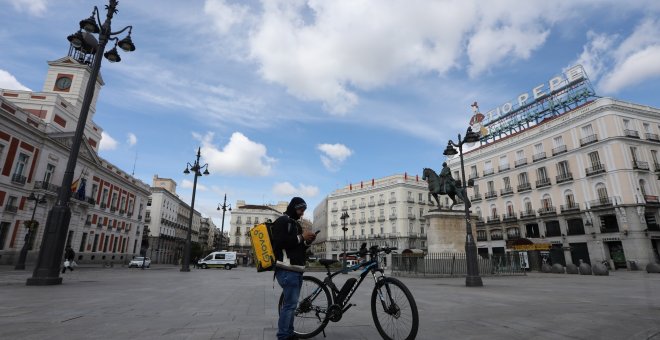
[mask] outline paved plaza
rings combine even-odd
[[[43,287],[25,286],[25,280],[32,272],[15,272],[9,266],[0,267],[0,339],[243,339],[248,340],[275,339],[277,314],[275,305],[281,291],[277,285],[273,288],[272,273],[258,273],[252,268],[238,268],[230,271],[193,269],[187,274],[172,266],[155,266],[146,270],[120,268],[79,268],[72,273],[66,272],[63,285]],[[486,277],[482,288],[466,288],[461,278],[441,279],[401,278],[415,296],[420,316],[418,339],[660,339],[660,275],[641,272],[619,271],[605,277],[533,273],[522,277]],[[373,284],[365,280],[353,299],[356,304],[338,323],[330,323],[326,330],[327,339],[380,339],[371,317],[369,300]]]

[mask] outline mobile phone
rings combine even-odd
[[[322,230],[317,230],[315,233],[315,235],[319,234],[321,231]]]

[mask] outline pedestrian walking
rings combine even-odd
[[[64,259],[65,259],[64,264],[62,270],[62,274],[64,274],[68,268],[70,271],[74,271],[75,261],[75,253],[71,247],[67,246],[65,250]]]
[[[302,284],[302,277],[304,270],[306,250],[315,239],[316,234],[302,228],[299,222],[308,206],[301,197],[294,197],[290,202],[285,213],[275,221],[272,229],[273,247],[276,259],[275,277],[283,290],[284,300],[279,316],[277,338],[278,340],[293,339],[294,335],[294,313],[299,297]]]

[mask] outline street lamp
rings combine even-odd
[[[128,26],[116,32],[111,31],[111,21],[117,10],[118,0],[109,0],[109,4],[105,7],[107,11],[105,20],[101,25],[98,8],[95,6],[91,16],[80,22],[80,30],[67,38],[70,43],[70,55],[75,55],[80,63],[91,64],[91,70],[72,142],[65,172],[55,205],[49,213],[46,221],[43,238],[33,276],[26,281],[26,285],[54,285],[63,283],[60,274],[60,261],[63,252],[71,217],[69,202],[71,195],[71,186],[90,107],[92,101],[104,51],[109,40],[114,40],[116,45],[127,51],[133,51],[135,47],[130,39],[132,26]],[[114,36],[122,33],[128,29],[128,42],[124,39],[120,40]],[[112,62],[114,55],[118,56],[115,49],[114,54],[105,56]],[[97,32],[99,36],[98,43],[94,36]],[[113,61],[120,61],[118,57]]]
[[[36,211],[38,205],[47,203],[44,195],[39,196],[35,196],[34,193],[31,193],[27,200],[31,201],[35,201],[35,205],[33,211],[30,221],[25,221],[26,225],[26,234],[24,239],[24,243],[22,248],[17,262],[14,269],[17,270],[25,270],[25,264],[28,251],[29,245],[31,241],[32,233],[32,229],[38,226],[38,222],[34,220]]]
[[[348,271],[347,270],[347,261],[346,256],[347,252],[346,233],[348,229],[346,226],[346,220],[350,217],[346,210],[344,211],[340,217],[342,221],[343,225],[342,229],[343,231],[343,246],[344,246],[342,266],[344,272]]]
[[[470,212],[468,204],[465,204],[466,234],[465,252],[466,252],[467,267],[466,286],[473,287],[483,286],[482,280],[479,274],[477,259],[477,250],[472,231],[470,219]],[[468,185],[465,178],[465,172],[463,156],[463,145],[466,143],[470,144],[479,141],[480,135],[472,131],[471,127],[468,127],[465,138],[461,138],[460,133],[458,136],[458,143],[454,143],[452,140],[448,140],[448,144],[443,154],[447,156],[451,156],[459,154],[460,160],[462,180],[461,185],[466,194]],[[458,151],[454,148],[458,146]]]
[[[199,160],[201,156],[201,146],[197,151],[196,159],[193,164],[187,163],[186,169],[184,170],[184,174],[190,174],[193,170],[194,176],[193,187],[191,205],[189,220],[185,246],[184,256],[184,260],[180,271],[185,272],[189,272],[190,270],[189,266],[190,262],[191,242],[191,235],[195,198],[197,181],[197,177],[201,177],[202,175],[209,175],[208,164],[200,165]],[[204,170],[203,174],[200,172],[203,168]]]
[[[218,206],[217,210],[222,210],[221,234],[220,237],[220,251],[225,250],[223,249],[224,233],[224,223],[225,213],[227,210],[231,212],[231,204],[227,205],[226,201],[226,195],[225,193],[223,204]]]

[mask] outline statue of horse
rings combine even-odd
[[[452,210],[453,206],[457,204],[456,197],[462,200],[469,210],[471,203],[467,196],[464,188],[456,188],[455,181],[453,178],[449,178],[450,183],[446,183],[445,185],[441,185],[441,180],[435,171],[429,168],[424,168],[422,180],[428,180],[428,187],[429,191],[436,201],[439,209],[440,205],[438,195],[448,195],[453,202],[449,209]]]

